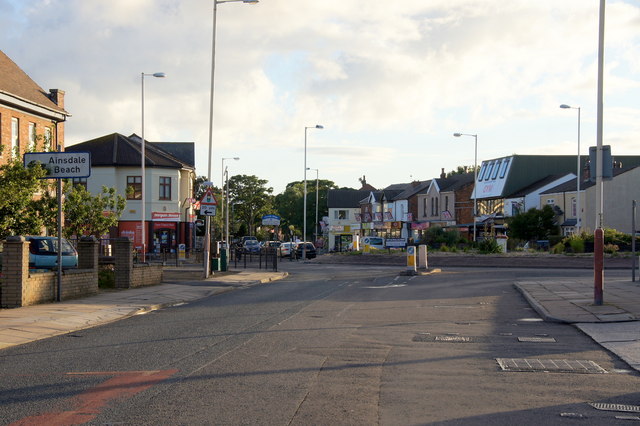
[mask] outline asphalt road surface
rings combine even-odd
[[[282,264],[291,275],[285,280],[224,294],[176,307],[160,310],[102,326],[0,351],[0,424],[91,424],[100,425],[175,424],[372,425],[457,424],[467,425],[560,424],[629,424],[639,413],[598,410],[588,403],[596,403],[600,407],[640,406],[640,376],[572,326],[542,322],[514,288],[513,281],[537,276],[558,277],[589,275],[589,271],[476,269],[470,268],[448,269],[439,274],[413,277],[399,276],[397,267]],[[533,371],[506,371],[501,366],[523,369]]]

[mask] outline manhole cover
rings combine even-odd
[[[520,342],[541,343],[555,343],[556,339],[555,338],[547,337],[518,337],[518,341]]]
[[[585,360],[559,360],[537,359],[523,359],[495,358],[503,371],[514,372],[555,372],[576,373],[595,374],[606,373],[606,371],[593,361]]]
[[[598,410],[608,411],[629,412],[640,413],[640,406],[634,405],[619,404],[607,403],[589,403],[592,407]]]

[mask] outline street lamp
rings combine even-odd
[[[306,241],[306,231],[307,199],[307,180],[306,176],[307,168],[306,158],[307,152],[307,130],[311,128],[320,129],[325,128],[321,125],[318,124],[314,126],[305,126],[304,152],[304,187],[303,210],[303,243],[307,242]],[[303,258],[303,262],[306,258],[306,244],[303,244],[303,248],[302,252]]]
[[[577,143],[577,192],[576,201],[577,205],[576,214],[576,229],[578,234],[580,233],[581,225],[581,197],[580,193],[581,187],[581,169],[580,152],[580,148],[581,108],[579,107],[573,107],[566,104],[562,104],[559,108],[566,109],[577,109],[578,113]]]
[[[211,182],[212,172],[211,174],[213,151],[212,153],[213,139],[213,116],[214,94],[215,70],[215,58],[216,36],[217,8],[217,4],[236,2],[240,2],[248,4],[255,4],[259,2],[259,0],[214,0],[213,5],[212,49],[211,81],[210,86],[210,102],[209,125],[208,152],[208,169],[207,178],[209,182]],[[204,275],[206,279],[209,275],[209,270],[210,242],[211,238],[210,233],[210,216],[206,216],[205,233],[204,262]]]
[[[473,219],[473,241],[476,242],[477,240],[476,219],[477,221],[477,194],[476,190],[477,184],[477,134],[472,134],[454,133],[453,136],[456,137],[466,136],[470,136],[474,137],[475,141],[474,168],[474,187],[473,192],[474,196]]]
[[[318,205],[319,182],[319,169],[315,168],[307,168],[307,170],[312,170],[316,171],[316,192],[315,209],[316,207],[315,216],[314,237],[314,242],[317,242],[318,238]]]
[[[146,73],[142,72],[141,75],[141,222],[142,256],[142,262],[146,262],[146,243],[145,220],[146,213],[145,208],[146,201],[145,196],[145,164],[146,160],[145,147],[144,124],[144,76],[152,76],[158,78],[165,78],[166,74],[162,72],[150,73]]]
[[[225,160],[231,159],[237,161],[241,158],[238,157],[223,157],[221,163],[222,176],[221,179],[221,192],[222,196],[221,205],[221,214],[225,222],[225,226],[223,234],[223,241],[225,241],[228,248],[228,213],[225,219],[224,213],[225,215],[225,182],[224,178],[226,171],[224,164]],[[227,176],[226,193],[228,198],[228,174]],[[227,203],[228,206],[228,200]]]

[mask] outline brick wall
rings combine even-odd
[[[123,238],[118,238],[113,241],[113,245],[115,261],[115,284],[116,288],[127,288],[161,284],[163,270],[162,265],[133,264],[133,242],[125,237]]]

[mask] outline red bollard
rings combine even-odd
[[[599,306],[603,304],[604,267],[604,234],[602,228],[597,228],[594,233],[594,304]]]

